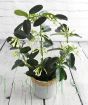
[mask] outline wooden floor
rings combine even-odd
[[[15,70],[11,71],[11,68],[14,63],[15,60],[13,56],[12,56],[13,54],[14,53],[9,50],[9,46],[7,43],[4,47],[0,53],[0,105],[88,105],[88,42],[76,42],[74,43],[78,48],[79,53],[76,57],[76,65],[77,69],[76,71],[68,70],[67,69],[68,78],[67,80],[57,84],[57,92],[56,96],[55,96],[50,99],[44,100],[46,99],[39,99],[33,95],[32,90],[31,81],[30,77],[27,77],[24,73],[26,72],[27,68],[18,68]],[[55,42],[55,46],[52,47],[57,47],[58,45],[62,43],[63,42]],[[54,52],[53,54],[52,52],[49,54],[54,55],[52,54],[56,55],[58,52]],[[0,41],[0,46],[2,45],[3,41]]]

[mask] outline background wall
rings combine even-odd
[[[49,10],[50,12],[54,11],[52,12],[58,13],[62,13],[68,16],[69,20],[69,24],[72,29],[76,31],[75,32],[79,33],[82,37],[81,39],[77,38],[73,38],[70,40],[80,40],[84,41],[88,40],[88,0],[0,0],[0,39],[3,39],[9,36],[9,35],[13,35],[13,31],[16,25],[20,23],[24,18],[19,18],[19,17],[14,15],[14,10],[17,9],[22,9],[26,11],[27,11],[33,6],[37,4],[43,4],[45,9],[45,10]],[[56,39],[58,38],[54,37],[55,40],[58,40]],[[62,38],[57,39],[60,40],[62,40]]]

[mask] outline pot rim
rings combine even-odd
[[[39,85],[40,86],[50,86],[55,83],[57,82],[56,78],[48,81],[41,81],[36,79],[32,77],[31,78],[32,82]]]

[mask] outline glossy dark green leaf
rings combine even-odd
[[[27,39],[30,40],[34,39],[34,36],[30,33],[31,34],[27,35]]]
[[[67,16],[66,16],[62,14],[57,14],[54,16],[61,20],[68,20]]]
[[[40,17],[35,21],[33,25],[35,26],[35,27],[40,25],[46,21],[46,17],[42,16]]]
[[[23,16],[28,17],[28,14],[22,10],[15,10],[14,13],[19,16]]]
[[[26,72],[26,75],[34,78],[35,76],[34,72],[32,71],[35,69],[28,69],[30,70]]]
[[[25,39],[27,36],[25,32],[21,30],[17,30],[19,31],[15,31],[14,34],[17,38],[21,39]]]
[[[37,5],[33,7],[29,10],[29,14],[33,14],[38,12],[44,7],[41,5]]]
[[[49,47],[53,45],[53,44],[52,40],[48,38],[49,37],[45,35],[43,36],[45,41],[44,40],[43,46],[45,47]]]
[[[23,29],[26,34],[29,35],[31,30],[31,22],[29,20],[25,20],[23,23]]]
[[[50,75],[50,76],[46,74],[46,73],[43,69],[41,75],[40,76],[36,76],[34,70],[34,69],[29,68],[29,71],[26,72],[26,75],[29,76],[30,76],[38,80],[43,81],[48,81],[56,78],[56,73],[55,72]]]
[[[75,61],[75,57],[73,53],[70,53],[69,60],[69,65],[72,69],[74,67]]]
[[[44,59],[44,65],[48,64],[47,65],[54,63],[58,60],[58,57],[48,57]]]
[[[59,81],[66,80],[67,79],[67,75],[64,69],[65,68],[60,67],[62,68],[59,68],[60,78],[59,76]]]
[[[36,56],[39,52],[38,48],[37,50],[36,48],[35,50],[30,53],[32,54],[28,54],[27,58],[28,57],[30,59],[32,59],[36,57]]]
[[[56,32],[62,32],[60,31],[65,32],[65,30],[69,30],[69,29],[66,24],[62,24],[58,27],[57,28],[55,31]]]
[[[28,46],[26,47],[24,47],[20,49],[20,53],[27,53],[32,49]]]
[[[71,67],[69,65],[68,62],[64,62],[64,63],[67,67]],[[74,64],[74,66],[70,68],[74,69],[72,70],[77,70],[77,68],[75,66]]]
[[[14,32],[20,30],[21,30],[21,29],[23,25],[23,23],[20,23],[14,30]]]
[[[61,24],[61,27],[65,29],[66,31],[68,28],[66,24],[65,24]]]
[[[75,33],[76,34],[72,34],[72,36],[74,36],[82,38],[81,36]]]
[[[56,30],[55,28],[55,32],[60,32],[61,28],[59,27],[58,26]],[[57,33],[53,34],[56,35],[56,34]]]
[[[57,57],[48,57],[44,59],[43,64],[43,65],[47,72],[47,75],[51,75],[52,73],[56,71],[57,67],[56,68],[56,63],[58,59]]]
[[[53,43],[50,39],[46,39],[44,43],[43,44],[44,47],[49,47],[53,45]]]
[[[42,28],[41,28],[43,32],[47,32],[51,31],[51,30],[50,26],[46,25],[42,25]]]
[[[37,66],[38,65],[38,61],[34,59],[30,59],[30,57],[27,61],[27,63],[31,65],[33,67]]]
[[[7,40],[7,42],[9,42],[14,38],[12,37],[8,37]]]
[[[58,28],[57,26],[57,30],[56,28],[55,32],[60,32],[62,28],[60,25]]]
[[[14,66],[13,64],[12,70],[19,66],[22,67],[25,65],[23,61],[19,59],[17,61],[16,59]]]

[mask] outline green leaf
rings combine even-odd
[[[24,20],[23,25],[23,29],[26,34],[29,35],[31,30],[31,22],[28,20]]]
[[[68,62],[64,62],[64,63],[68,68],[69,66]],[[76,69],[75,64],[72,68],[73,70],[77,70],[77,67]]]
[[[24,47],[20,49],[20,53],[27,53],[32,49],[28,46],[26,47]]]
[[[33,14],[38,12],[44,7],[41,5],[37,5],[33,7],[29,10],[29,14]]]
[[[62,29],[62,27],[60,26],[56,28],[58,29],[55,30],[55,32],[60,32]]]
[[[40,25],[46,21],[46,17],[42,16],[40,17],[35,21],[33,25],[35,26],[35,27]]]
[[[52,63],[56,63],[56,62],[58,59],[58,57],[47,57],[46,59],[45,57],[43,64],[44,62],[44,65],[48,66],[50,64],[51,66]]]
[[[76,34],[71,34],[71,36],[74,36],[82,38],[81,36],[75,33]]]
[[[36,56],[39,52],[38,48],[37,50],[36,48],[35,50],[30,53],[32,54],[28,54],[27,57],[30,59],[32,59],[36,57]]]
[[[30,59],[30,57],[27,61],[27,63],[31,65],[32,67],[36,67],[38,65],[38,61],[34,59]]]
[[[14,13],[19,16],[23,16],[28,17],[28,14],[25,12],[21,10],[15,10]]]
[[[30,33],[31,34],[27,35],[27,39],[30,40],[34,39],[34,36]]]
[[[56,63],[58,59],[57,57],[48,57],[44,59],[43,64],[44,68],[46,69],[47,75],[51,75],[52,73],[56,71],[57,67],[56,68]]]
[[[57,14],[54,16],[61,20],[68,20],[67,16],[66,16],[62,14]]]
[[[65,24],[61,24],[61,27],[63,31],[65,30],[69,30],[68,26]]]
[[[21,39],[25,39],[27,36],[25,32],[21,30],[18,30],[14,32],[14,34],[17,38]]]
[[[53,42],[49,39],[45,39],[45,42],[43,44],[44,47],[49,47],[53,45]]]
[[[7,40],[7,42],[9,42],[14,38],[12,37],[8,37]]]
[[[35,73],[32,71],[35,69],[28,69],[30,70],[26,72],[26,75],[31,77],[35,77]]]
[[[16,59],[14,66],[13,64],[12,70],[19,66],[22,67],[25,65],[23,61],[19,59],[17,61]]]
[[[75,57],[73,53],[70,53],[69,58],[69,65],[72,69],[74,67],[75,61]]]
[[[14,30],[14,32],[20,30],[21,30],[21,29],[23,25],[23,23],[20,23]]]
[[[66,30],[70,30],[69,29],[66,24],[62,24],[58,27],[57,28],[55,31],[56,32],[62,32],[60,31],[65,32]]]
[[[44,48],[45,47],[49,47],[53,45],[53,44],[52,40],[48,38],[49,37],[45,35],[43,36],[45,41],[43,43]]]
[[[60,77],[59,81],[66,80],[67,79],[67,75],[64,69],[65,68],[60,67],[62,68],[59,68]]]

